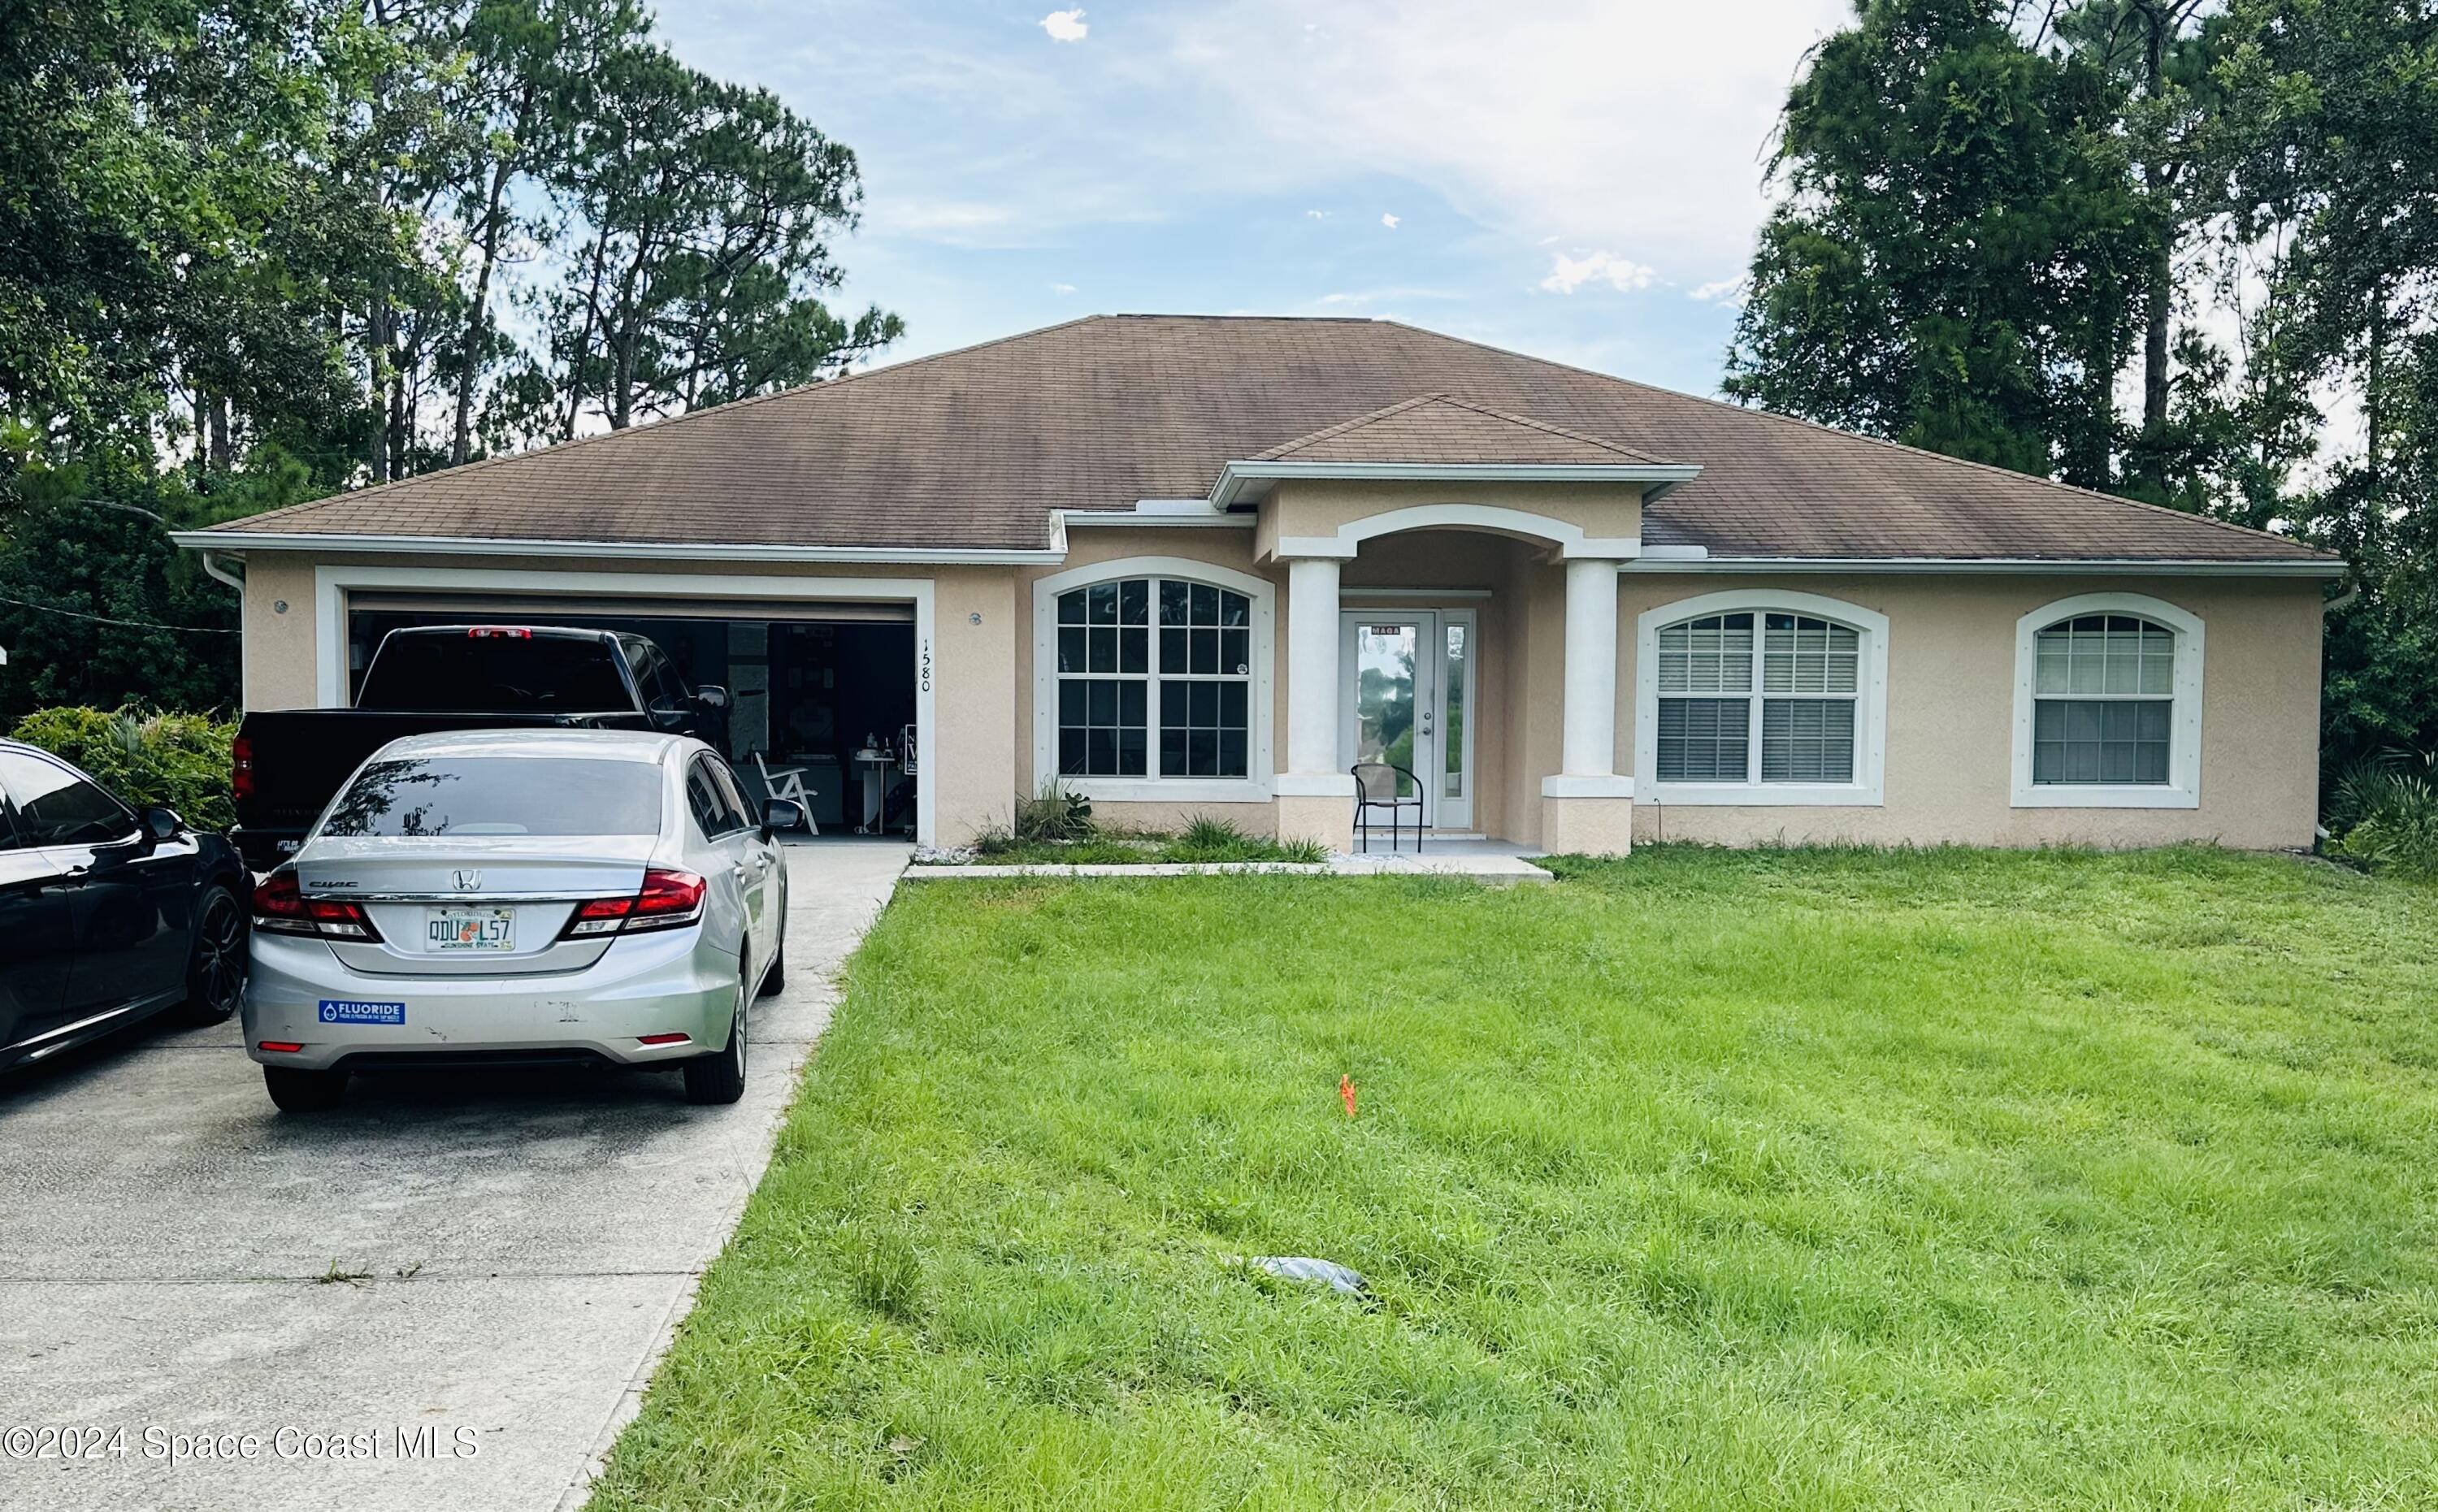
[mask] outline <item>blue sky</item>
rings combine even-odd
[[[662,7],[660,28],[685,60],[722,77],[764,84],[859,154],[867,191],[862,228],[839,247],[854,305],[872,299],[906,317],[910,336],[889,357],[917,356],[1099,311],[1367,315],[1387,317],[1696,393],[1714,392],[1734,314],[1733,290],[1764,208],[1763,161],[1775,114],[1807,48],[1850,14],[1846,0],[1731,0],[1705,5],[1639,0],[1204,0],[1193,4],[996,6],[951,0],[698,0]]]

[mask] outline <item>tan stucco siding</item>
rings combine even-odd
[[[2253,850],[2309,846],[2316,818],[2322,592],[2317,582],[2196,577],[2166,578],[1893,574],[1837,577],[1627,574],[1620,583],[1619,771],[1634,770],[1638,617],[1655,607],[1731,588],[1778,588],[1839,599],[1888,616],[1888,681],[1884,802],[1879,807],[1701,807],[1655,803],[1649,774],[1636,773],[1635,837],[1736,842],[1828,840],[2023,846],[2058,843],[2147,845],[2199,838]],[[2146,594],[2184,609],[2205,622],[2200,806],[2191,809],[2012,807],[2016,634],[2018,618],[2052,602],[2092,592]]]
[[[1261,505],[1253,548],[1264,559],[1274,553],[1280,539],[1328,536],[1359,519],[1404,509],[1441,504],[1475,504],[1542,517],[1580,528],[1587,537],[1639,538],[1640,484],[1526,483],[1463,483],[1316,480],[1281,483]]]
[[[313,707],[316,703],[316,633],[314,559],[296,554],[250,554],[245,563],[241,650],[246,708],[271,710]]]
[[[938,843],[960,844],[1010,813],[1013,796],[1007,778],[1016,767],[1017,637],[1010,632],[1019,622],[1013,573],[1006,568],[942,568],[935,576],[934,697],[933,717],[938,730],[928,740],[930,754],[925,779],[932,783]]]
[[[2200,837],[2253,849],[2308,845],[2316,810],[2321,589],[2316,582],[2194,577],[1649,574],[1621,577],[1616,770],[1637,778],[1634,835],[1745,843],[1781,838],[2021,845],[2065,842],[2133,845]],[[1272,584],[1271,769],[1282,768],[1292,670],[1282,662],[1292,611],[1283,568],[1260,566],[1251,529],[1085,529],[1070,534],[1069,561],[1056,567],[945,567],[519,559],[252,553],[247,559],[243,653],[250,708],[308,707],[317,702],[317,565],[474,570],[930,580],[933,586],[934,724],[928,744],[937,838],[950,844],[1008,817],[1018,793],[1034,791],[1034,585],[1054,571],[1143,557],[1180,557],[1248,574]],[[1889,618],[1884,801],[1877,807],[1694,806],[1655,801],[1648,773],[1636,772],[1637,618],[1661,605],[1733,588],[1781,589],[1844,600]],[[2199,807],[2183,809],[2014,808],[2012,796],[2015,622],[2029,609],[2088,591],[2150,594],[2202,619],[2206,631]],[[1541,545],[1466,531],[1435,530],[1369,539],[1342,568],[1342,606],[1422,606],[1429,597],[1385,597],[1375,589],[1466,589],[1480,630],[1474,725],[1476,829],[1530,845],[1543,837],[1542,779],[1559,771],[1564,716],[1564,573]],[[1277,810],[1267,802],[1144,800],[1102,805],[1115,822],[1169,828],[1192,812],[1223,814],[1255,834],[1273,829]]]

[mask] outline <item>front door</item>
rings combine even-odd
[[[1356,610],[1344,613],[1340,658],[1344,716],[1342,746],[1345,765],[1382,762],[1413,774],[1396,779],[1399,797],[1422,797],[1421,823],[1444,830],[1468,830],[1473,822],[1471,763],[1465,715],[1471,702],[1475,620],[1468,610]]]

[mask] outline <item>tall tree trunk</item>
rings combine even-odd
[[[368,458],[372,483],[378,484],[391,480],[387,403],[391,316],[387,302],[385,281],[377,277],[366,322],[366,338],[369,387],[368,407],[372,421]]]
[[[225,472],[232,468],[230,430],[231,424],[230,405],[226,395],[215,392],[210,395],[203,405],[208,440],[206,453],[207,466],[211,470]]]
[[[596,228],[592,270],[586,299],[585,320],[578,339],[569,358],[569,376],[567,404],[560,438],[563,442],[574,438],[584,389],[584,367],[589,360],[599,316],[599,297],[606,268],[608,233]]]
[[[512,173],[517,148],[512,146],[496,161],[489,182],[479,245],[481,254],[475,288],[463,336],[456,390],[450,457],[451,466],[463,465],[469,457],[472,409],[483,340],[487,331],[487,296],[496,262],[498,243],[504,219],[504,188]],[[530,117],[538,88],[529,78],[521,93],[510,133],[511,143],[521,144],[530,128]]]
[[[2170,354],[2173,309],[2174,252],[2180,232],[2173,207],[2173,172],[2155,159],[2143,165],[2145,190],[2154,216],[2156,244],[2151,253],[2145,310],[2141,475],[2159,486],[2166,484],[2164,460],[2159,454],[2168,418],[2170,393]],[[2145,27],[2144,89],[2148,99],[2157,100],[2163,91],[2165,45],[2172,20],[2157,3],[2138,6]]]
[[[2146,302],[2144,340],[2143,430],[2146,437],[2156,438],[2167,424],[2170,395],[2170,341],[2172,319],[2174,231],[2171,223],[2163,221],[2159,242],[2152,254]],[[2152,179],[2154,195],[2159,192],[2155,173]]]

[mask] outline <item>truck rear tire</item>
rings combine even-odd
[[[283,1113],[297,1114],[328,1111],[342,1100],[349,1078],[345,1070],[317,1070],[295,1067],[265,1065],[263,1070],[267,1093]]]

